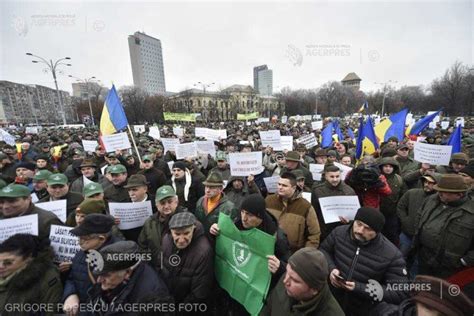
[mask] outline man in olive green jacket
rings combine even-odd
[[[327,283],[329,273],[327,261],[323,253],[318,250],[311,247],[307,247],[299,250],[290,257],[286,268],[287,272],[282,277],[275,288],[269,295],[265,305],[260,314],[262,316],[322,315],[343,316],[344,312],[332,294]]]
[[[211,226],[218,221],[219,213],[223,213],[230,216],[233,220],[237,217],[238,211],[233,203],[227,199],[223,192],[224,183],[222,177],[219,173],[211,172],[208,177],[203,183],[205,187],[205,195],[198,200],[196,205],[195,216],[203,225],[204,230],[207,236],[211,236],[209,231]]]
[[[31,197],[30,190],[26,186],[18,184],[12,184],[5,187],[0,190],[0,197],[3,201],[3,209],[0,209],[0,219],[17,218],[21,216],[33,215],[38,214],[38,237],[42,240],[49,239],[51,225],[64,225],[55,214],[37,207],[31,202]]]
[[[151,265],[156,268],[161,262],[161,251],[162,239],[166,233],[171,233],[168,225],[170,219],[174,214],[187,211],[187,209],[178,205],[178,197],[172,186],[166,185],[157,189],[155,199],[158,212],[149,217],[145,222],[138,238],[137,242],[142,249],[151,252],[152,256]]]
[[[426,199],[421,211],[414,239],[414,248],[417,252],[419,263],[419,274],[425,274],[445,278],[463,270],[474,266],[474,250],[472,246],[474,238],[474,202],[467,195],[468,187],[459,174],[444,174],[434,188],[438,193]]]

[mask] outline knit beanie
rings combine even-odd
[[[186,164],[182,161],[176,161],[173,165],[173,169],[175,168],[185,171],[186,169]]]
[[[324,254],[320,251],[314,248],[310,247],[306,247],[298,250],[289,258],[288,262],[291,267],[303,280],[308,286],[312,288],[317,290],[321,290],[326,283],[329,273],[328,264]]]
[[[367,225],[376,232],[379,233],[382,229],[385,223],[385,218],[383,214],[378,210],[374,208],[366,207],[360,207],[355,216],[354,220],[358,220],[366,224]]]
[[[244,199],[241,205],[241,210],[244,210],[262,219],[264,218],[264,215],[266,211],[266,206],[265,199],[259,194],[251,194]]]

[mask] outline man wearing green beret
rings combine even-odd
[[[5,187],[0,190],[0,200],[2,203],[2,208],[0,214],[0,219],[16,218],[22,216],[38,214],[38,235],[41,240],[48,239],[51,225],[64,225],[55,214],[37,207],[32,203],[30,190],[26,186],[17,184],[12,184]]]
[[[62,200],[66,200],[66,211],[67,217],[74,216],[73,212],[74,212],[77,207],[84,199],[82,195],[78,193],[74,192],[69,192],[68,178],[63,174],[51,174],[47,180],[47,190],[48,194],[38,201],[39,203],[46,202]]]
[[[108,187],[104,190],[104,194],[105,198],[108,202],[129,202],[128,190],[124,187],[127,183],[127,179],[128,175],[127,170],[125,166],[121,164],[117,164],[108,167],[106,173],[110,174],[112,185]]]
[[[47,196],[48,195],[47,188],[47,180],[51,174],[53,173],[48,170],[40,170],[34,175],[33,180],[33,187],[32,198],[35,194],[36,198],[37,199],[33,198],[33,201],[37,201]]]

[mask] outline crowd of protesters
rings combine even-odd
[[[474,290],[474,123],[466,118],[461,152],[452,154],[448,166],[436,166],[414,160],[415,141],[445,145],[454,129],[428,128],[417,138],[389,139],[374,153],[357,160],[355,156],[356,141],[348,135],[347,127],[356,129],[357,121],[340,120],[345,139],[335,139],[329,147],[307,147],[297,142],[298,137],[314,132],[309,122],[267,123],[228,122],[223,123],[180,123],[185,135],[179,137],[181,144],[201,139],[194,136],[195,126],[227,130],[227,138],[214,141],[216,152],[215,158],[206,153],[178,160],[174,151],[166,151],[161,141],[149,136],[147,132],[135,134],[138,153],[133,149],[108,152],[99,144],[92,153],[84,150],[81,140],[99,140],[99,130],[92,128],[43,128],[36,134],[26,134],[22,127],[9,131],[16,137],[17,145],[0,142],[0,220],[38,214],[38,235],[16,234],[0,243],[0,315],[32,315],[31,311],[21,308],[22,304],[50,304],[54,307],[42,314],[91,315],[199,315],[247,315],[245,308],[218,285],[214,272],[215,239],[221,234],[217,221],[220,213],[229,215],[239,230],[258,229],[276,237],[274,255],[268,256],[268,269],[271,274],[270,288],[261,315],[472,315]],[[119,229],[120,219],[110,215],[108,203],[139,202],[152,201],[153,213],[140,228]],[[49,240],[51,225],[65,225],[73,228],[70,233],[79,238],[80,249],[72,261],[54,262]],[[325,224],[319,198],[357,195],[361,205],[353,220],[342,217],[335,223]],[[233,176],[230,171],[229,153],[261,151],[264,171],[245,177]],[[262,146],[259,131],[275,130],[294,139],[293,150],[278,151]],[[66,199],[66,222],[34,204]],[[163,308],[148,310],[119,310],[123,304],[152,304]],[[267,192],[264,178],[280,175],[276,194]],[[104,259],[102,270],[95,271],[90,254],[98,252]],[[320,180],[314,180],[309,164],[325,165]],[[176,138],[171,124],[160,126],[161,137]],[[353,168],[346,176],[335,162]],[[138,254],[148,254],[150,260],[139,260]],[[109,259],[121,254],[127,254],[123,260]],[[311,199],[304,198],[303,193],[311,193]]]

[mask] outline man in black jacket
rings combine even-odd
[[[321,245],[320,249],[325,255],[328,261],[330,276],[330,281],[334,295],[347,315],[368,315],[377,302],[382,301],[393,304],[398,304],[406,298],[408,294],[402,287],[408,282],[406,266],[401,252],[385,237],[380,233],[385,223],[383,214],[374,208],[362,207],[357,211],[353,224],[336,227]]]

